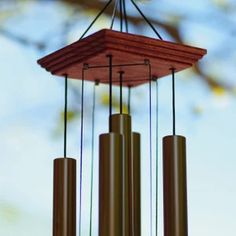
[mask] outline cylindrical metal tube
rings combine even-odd
[[[71,158],[59,158],[54,160],[54,181],[53,204],[53,236],[76,236],[76,160]]]
[[[187,206],[187,198],[186,163],[186,142],[185,137],[181,136],[173,135],[175,136],[167,136],[163,138],[163,171],[164,193],[164,236],[187,236],[188,234]]]
[[[132,210],[131,212],[132,192],[130,187],[131,185],[131,172],[129,171],[132,163],[131,162],[131,116],[127,114],[113,114],[110,118],[110,124],[111,132],[122,134],[124,139],[124,143],[123,148],[124,152],[122,166],[123,164],[123,175],[122,188],[123,216],[123,232],[122,236],[129,236],[133,235],[131,226],[132,224]]]
[[[123,145],[123,139],[122,135],[115,133],[109,133],[100,135],[99,142],[99,236],[122,236],[122,179]]]
[[[133,236],[141,236],[141,165],[140,144],[140,134],[133,131],[132,136],[132,156],[131,154],[132,161],[131,170],[130,170],[132,174],[132,183],[131,187],[132,193],[132,216]]]

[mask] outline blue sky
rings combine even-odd
[[[58,124],[59,114],[63,107],[63,81],[53,77],[37,65],[36,60],[43,55],[30,47],[24,47],[16,42],[0,35],[0,60],[1,82],[0,103],[1,107],[0,124],[0,145],[1,149],[0,168],[0,235],[20,236],[43,235],[51,235],[52,183],[52,163],[53,159],[62,155],[62,137],[55,138],[53,134]],[[236,129],[235,124],[236,116],[235,97],[228,93],[218,96],[211,92],[206,85],[189,71],[177,74],[177,132],[187,137],[188,143],[188,168],[189,236],[210,236],[235,235],[236,204],[234,204],[236,196],[235,179],[236,179],[235,136]],[[34,3],[30,14],[25,13],[26,17],[11,18],[6,25],[14,32],[24,35],[29,35],[36,39],[44,37],[51,29],[47,23],[50,15],[51,25],[59,27],[62,19],[67,16],[67,12],[59,5],[49,3],[43,6]],[[224,40],[224,35],[218,35],[216,29],[198,23],[186,22],[182,26],[186,31],[185,36],[187,41],[209,49],[209,54],[203,61],[205,68],[217,68],[219,64],[211,63],[217,43],[212,43],[212,36],[219,41]],[[133,116],[133,128],[143,133],[142,184],[142,204],[143,216],[142,231],[143,235],[150,235],[149,228],[149,187],[148,183],[149,161],[145,154],[147,132],[143,124],[149,117],[140,117],[139,108],[134,105],[135,114]],[[171,133],[171,95],[170,90],[171,82],[170,78],[162,78],[160,82],[160,138]],[[85,161],[83,205],[83,230],[85,236],[88,231],[88,206],[90,153],[89,145],[85,151]],[[177,7],[179,11],[200,11],[208,15],[209,1],[188,1],[184,7],[172,0],[167,3],[160,1],[160,7],[163,11]],[[75,122],[69,131],[69,155],[79,159],[79,123]],[[107,132],[107,128],[105,123],[106,115],[98,112],[96,133]],[[138,99],[141,93],[143,99],[139,105],[147,109],[146,100],[147,86],[134,91],[133,100]],[[226,71],[222,68],[226,79],[233,81],[235,69]],[[81,34],[78,24],[75,28],[76,34],[69,32],[69,40],[73,40]],[[159,204],[162,204],[161,177],[161,149],[159,158],[160,166],[160,187]],[[232,64],[236,54],[235,50],[230,53],[228,62]],[[144,7],[147,13],[153,6],[156,10],[158,6],[153,3]],[[162,212],[160,207],[160,235],[162,235]],[[56,42],[50,50],[54,50],[59,41],[52,39],[50,43]],[[193,114],[193,107],[201,110],[201,114]],[[104,23],[105,19],[99,22],[98,28]],[[91,90],[91,84],[87,84],[87,90]],[[98,90],[100,92],[105,88],[101,86]],[[98,193],[96,184],[94,193]],[[92,108],[86,107],[88,113]],[[39,17],[43,11],[44,17]],[[97,228],[95,224],[94,236]],[[230,20],[235,22],[235,17]],[[97,214],[93,217],[96,221]]]

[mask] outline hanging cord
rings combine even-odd
[[[147,61],[149,69],[149,136],[150,148],[149,146],[150,152],[150,235],[152,236],[153,222],[153,216],[152,212],[153,206],[153,201],[152,197],[153,193],[152,181],[153,177],[152,168],[152,74],[151,65],[149,61]]]
[[[126,0],[122,0],[123,2],[123,9],[125,24],[126,32],[127,34],[129,30],[128,27],[128,21],[126,7]]]
[[[122,92],[123,88],[123,78],[124,72],[122,71],[119,72],[120,78],[120,114],[124,113],[123,112],[123,90]]]
[[[112,67],[112,63],[113,63],[112,59],[112,55],[107,55],[107,56],[109,60],[109,118],[112,114],[112,71],[113,73]],[[109,131],[111,131],[111,122],[109,122]]]
[[[79,40],[83,39],[84,37],[87,33],[92,27],[96,22],[98,19],[105,11],[108,7],[113,1],[114,0],[109,0],[109,1],[104,7],[98,14],[91,23],[82,35]],[[144,14],[140,9],[136,3],[135,4],[134,0],[130,0],[137,10],[147,23],[152,29],[161,41],[162,40],[163,40],[161,36],[154,26],[153,25]],[[122,15],[121,32],[123,31],[123,14],[124,12],[125,24],[126,28],[126,32],[128,32],[128,21],[126,11],[126,4],[125,0],[120,0],[121,9],[123,9],[120,11]],[[115,13],[114,16],[112,19],[111,30],[113,27],[115,17]],[[116,6],[115,9],[117,8]],[[123,5],[123,7],[121,6]],[[118,0],[117,1],[118,3]],[[123,4],[122,3],[123,1]],[[116,10],[115,11],[116,13]]]
[[[91,181],[90,198],[90,220],[89,235],[92,236],[92,232],[93,214],[93,192],[94,174],[94,147],[95,125],[95,120],[96,102],[96,86],[100,85],[99,84],[99,82],[97,79],[94,84],[93,91],[93,98],[92,115],[92,138],[91,149],[92,155],[91,162]]]
[[[65,97],[64,112],[64,158],[68,157],[67,156],[67,113],[68,97],[68,76],[66,73],[65,78]]]
[[[79,211],[79,236],[81,236],[81,224],[82,218],[81,220],[82,206],[82,189],[83,171],[83,138],[84,116],[84,86],[85,68],[83,68],[82,71],[82,78],[81,95],[81,127],[80,151],[80,194]]]
[[[159,91],[158,82],[158,78],[156,78],[156,111],[156,236],[158,235],[158,215],[159,207],[158,202],[159,184],[158,185],[159,177],[158,179],[159,170],[158,172],[159,166],[159,154],[158,156],[159,147],[158,143],[159,139],[159,106]]]
[[[81,40],[87,33],[95,23],[97,20],[104,12],[112,2],[114,0],[109,0],[109,1],[104,7],[98,14],[88,27],[82,35],[79,40]]]
[[[140,14],[147,23],[152,29],[161,41],[162,40],[163,40],[161,36],[155,28],[152,23],[151,23],[140,9],[136,3],[135,4],[134,0],[130,0]]]
[[[128,114],[131,114],[131,87],[129,84],[128,89]]]
[[[118,5],[119,0],[116,0],[115,3],[115,5],[113,11],[112,18],[111,22],[110,29],[113,29],[115,19]]]
[[[176,114],[175,103],[176,105],[175,100],[175,68],[173,68],[171,69],[172,73],[172,104],[173,120],[173,135],[176,135]]]
[[[119,1],[120,13],[120,32],[123,32],[123,3],[122,5],[123,1],[121,0]]]

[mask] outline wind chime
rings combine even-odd
[[[67,102],[68,78],[78,79],[82,81],[81,98],[81,129],[80,152],[80,168],[79,235],[82,236],[81,225],[82,188],[84,115],[84,91],[85,81],[94,81],[92,131],[94,137],[95,107],[95,88],[99,83],[108,84],[109,88],[109,132],[99,136],[99,236],[141,236],[141,167],[140,134],[132,131],[130,104],[131,89],[149,83],[149,121],[150,145],[149,149],[150,163],[150,215],[151,225],[150,234],[153,235],[152,218],[153,213],[152,198],[153,192],[152,188],[153,182],[152,165],[153,161],[152,148],[152,82],[168,75],[172,75],[172,82],[173,134],[163,138],[164,228],[164,236],[188,236],[187,217],[186,157],[186,144],[185,137],[176,135],[175,120],[175,73],[190,67],[206,54],[206,50],[198,48],[165,41],[161,37],[155,28],[142,12],[133,0],[129,1],[152,29],[159,39],[155,39],[128,33],[128,23],[126,11],[126,0],[115,0],[110,29],[103,29],[89,36],[84,37],[97,20],[113,1],[110,0],[96,17],[78,41],[55,52],[39,60],[39,64],[54,75],[65,77],[65,101],[64,152],[64,158],[54,159],[54,187],[53,210],[53,236],[76,236],[76,159],[68,158],[66,153],[67,139]],[[120,86],[120,111],[117,115],[113,113],[112,104],[113,86]],[[128,114],[123,113],[123,90],[127,86],[129,93]],[[120,19],[120,31],[112,30],[118,10]],[[89,235],[92,236],[92,201],[91,199],[90,218],[90,228]],[[93,181],[93,160],[92,160],[91,177]],[[158,169],[156,169],[156,185],[158,182]],[[158,202],[156,202],[156,218],[158,209]],[[94,140],[92,140],[93,145],[92,152],[94,152]],[[157,218],[155,234],[157,235]],[[91,192],[92,197],[93,185],[92,181]],[[158,194],[156,190],[156,200]]]

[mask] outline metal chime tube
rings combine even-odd
[[[122,135],[115,133],[109,133],[100,135],[99,142],[99,236],[119,236],[123,235],[122,231],[122,177],[123,139]]]
[[[71,158],[59,158],[54,160],[54,181],[53,204],[53,236],[76,236],[76,160]]]
[[[133,131],[132,136],[132,156],[131,154],[132,160],[132,184],[131,188],[133,195],[133,201],[132,205],[133,219],[132,226],[133,224],[133,235],[136,236],[141,236],[141,164],[140,143],[140,134]]]
[[[122,236],[131,236],[132,234],[132,226],[131,228],[132,222],[132,212],[131,208],[132,194],[130,187],[131,183],[131,173],[130,168],[132,164],[131,161],[131,116],[127,114],[114,114],[110,116],[110,122],[111,132],[118,133],[122,135],[123,135],[124,141],[124,147],[123,145],[124,154],[122,158],[122,167],[123,171],[122,182],[122,191],[123,213],[123,232]]]
[[[163,138],[163,156],[164,196],[164,236],[188,236],[187,210],[187,194],[186,171],[186,144],[185,137],[176,135],[171,136],[167,136]]]

